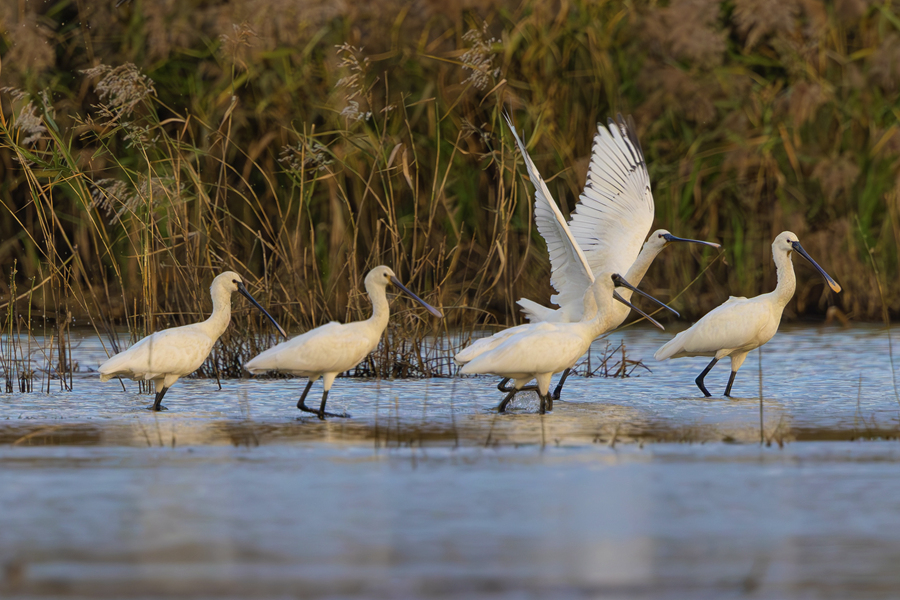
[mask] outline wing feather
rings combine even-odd
[[[646,163],[631,117],[626,120],[619,115],[616,122],[609,118],[608,127],[599,125],[594,141],[586,185],[571,219],[570,227],[578,245],[582,248],[593,273],[608,271],[625,273],[636,258],[651,228],[654,215],[654,205]]]
[[[550,298],[558,306],[571,301],[581,302],[584,291],[595,279],[588,260],[576,240],[558,206],[536,168],[508,115],[504,115],[522,155],[531,181],[535,188],[535,204],[534,217],[539,231],[546,242],[551,263],[551,283],[559,294]]]

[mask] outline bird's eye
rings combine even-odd
[[[241,283],[237,280],[233,280],[233,283],[237,284]]]

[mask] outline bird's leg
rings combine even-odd
[[[569,367],[563,373],[551,397],[551,403],[550,408],[552,411],[552,400],[560,398],[561,391],[566,380],[571,370]]]
[[[327,401],[328,393],[327,389],[323,394],[323,395],[319,411],[317,413],[319,419],[323,420],[326,416],[330,417],[343,418],[348,418],[351,416],[346,413],[339,414],[326,412],[324,409]]]
[[[499,391],[504,392],[517,391],[515,392],[523,391],[536,390],[539,388],[535,385],[527,385],[517,390],[513,387],[507,385],[511,378],[504,378],[498,385],[497,387]]]
[[[499,413],[504,413],[508,404],[510,403],[515,396],[517,392],[516,388],[511,388],[508,392],[506,396],[496,408]],[[507,379],[503,381],[509,381]],[[507,391],[506,389],[501,391]]]
[[[307,412],[318,414],[318,411],[314,410],[310,408],[305,405],[305,399],[313,384],[313,380],[308,380],[304,390],[297,404],[297,408],[302,411]]]
[[[156,393],[154,404],[148,407],[147,406],[147,410],[156,411],[168,410],[166,406],[161,405],[161,402],[164,396],[168,389],[166,386]]]
[[[544,395],[539,392],[540,402],[540,408],[539,410],[540,414],[545,414],[547,410],[547,404],[550,398],[550,393]]]
[[[704,385],[704,378],[715,365],[718,361],[717,357],[713,359],[708,365],[700,374],[695,380],[696,384],[706,397],[710,397],[711,395],[708,391]]]
[[[732,371],[725,391],[725,396],[731,398],[731,395],[730,395],[733,383],[735,379],[737,371]]]

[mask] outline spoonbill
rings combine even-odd
[[[126,350],[110,358],[99,367],[102,383],[114,377],[124,377],[136,380],[153,381],[156,393],[154,404],[146,408],[153,411],[168,410],[161,402],[168,389],[180,378],[198,369],[206,359],[215,343],[229,325],[231,316],[231,294],[236,291],[243,295],[272,322],[278,331],[286,338],[287,334],[275,320],[247,291],[239,274],[227,270],[215,278],[210,287],[213,304],[213,312],[207,320],[198,323],[162,330],[145,337]]]
[[[561,308],[553,309],[524,298],[517,301],[529,322],[570,322],[580,320],[582,313],[582,298],[590,282],[580,275],[582,265],[572,260],[577,256],[593,274],[612,271],[625,274],[625,279],[635,285],[639,285],[656,256],[672,242],[695,243],[720,248],[718,243],[676,237],[665,229],[657,230],[641,245],[653,221],[654,205],[647,168],[632,118],[624,119],[620,114],[617,121],[608,120],[608,128],[598,124],[585,188],[567,226],[557,204],[536,168],[509,117],[505,115],[535,190],[535,220],[539,231],[546,241],[551,261],[551,283],[558,293],[550,300]],[[612,303],[613,317],[601,335],[621,325],[627,317],[630,308],[620,303]],[[566,370],[552,395],[558,399],[567,376]],[[622,292],[623,299],[631,301],[633,290],[627,289]],[[569,238],[573,238],[578,254],[573,253]]]
[[[328,323],[268,349],[249,361],[244,367],[251,373],[258,374],[273,370],[308,377],[308,382],[296,406],[299,410],[316,414],[323,421],[325,416],[346,417],[346,413],[341,415],[324,412],[329,391],[337,375],[354,367],[376,348],[389,319],[389,306],[386,295],[386,289],[389,284],[397,286],[438,318],[442,318],[442,313],[417,296],[402,284],[391,269],[386,266],[377,266],[367,274],[364,283],[373,308],[372,316],[366,320],[343,324],[336,322]],[[316,410],[306,406],[305,400],[314,382],[323,377],[324,389],[320,407]]]
[[[541,402],[540,407],[541,414],[552,408],[552,399],[549,393],[550,380],[553,374],[571,368],[588,349],[595,338],[608,327],[608,323],[612,318],[611,303],[615,300],[638,312],[662,329],[662,325],[632,305],[614,289],[619,286],[635,291],[623,277],[613,273],[605,273],[598,276],[584,294],[582,317],[578,322],[544,322],[521,326],[513,333],[501,332],[496,344],[480,353],[464,364],[459,373],[466,374],[494,374],[505,378],[497,388],[508,393],[496,409],[501,413],[516,394],[530,379],[536,379]],[[509,379],[515,380],[512,388],[503,387]]]
[[[676,237],[664,229],[657,230],[643,243],[651,227],[654,215],[654,203],[646,164],[632,118],[618,115],[616,122],[608,118],[608,128],[598,124],[586,184],[568,226],[592,273],[609,272],[624,273],[625,279],[637,287],[658,254],[671,243],[681,242],[703,244],[717,249],[722,247],[718,243]],[[572,322],[581,317],[583,295],[587,286],[583,278],[571,278],[570,272],[580,267],[572,265],[561,227],[564,220],[559,209],[510,120],[509,115],[504,115],[523,157],[528,174],[535,188],[535,220],[539,231],[547,244],[551,262],[551,283],[558,293],[550,298],[559,308],[553,309],[524,298],[517,301],[529,321]],[[628,307],[615,303],[616,318],[611,321],[611,329],[621,324],[629,313]],[[631,299],[631,290],[624,290],[622,296]]]
[[[768,342],[777,331],[784,308],[795,293],[796,283],[791,254],[795,252],[810,262],[815,269],[822,275],[830,288],[837,293],[841,291],[841,287],[816,263],[802,247],[796,234],[786,230],[777,236],[771,246],[777,273],[777,284],[774,291],[751,298],[731,297],[723,304],[711,311],[688,329],[678,334],[655,353],[654,357],[658,360],[688,356],[712,356],[712,360],[696,379],[695,383],[707,398],[711,395],[704,385],[704,378],[719,360],[727,356],[731,358],[731,373],[724,395],[729,398],[737,372],[749,352]]]

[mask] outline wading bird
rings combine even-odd
[[[521,326],[513,333],[501,332],[499,342],[470,360],[460,369],[461,374],[494,374],[505,378],[497,388],[508,394],[497,407],[498,412],[504,412],[508,404],[527,381],[537,379],[541,415],[552,408],[552,399],[549,393],[550,380],[553,374],[571,368],[588,349],[595,338],[608,328],[608,323],[613,317],[612,305],[614,300],[633,309],[662,329],[660,324],[625,300],[615,289],[619,285],[635,292],[633,287],[619,275],[612,273],[605,273],[598,276],[584,293],[582,317],[578,322],[557,323],[545,322]],[[509,379],[515,380],[512,388],[504,387]]]
[[[710,394],[704,384],[704,378],[719,360],[727,356],[731,357],[731,373],[724,395],[729,398],[737,372],[749,352],[768,342],[777,331],[784,308],[795,293],[796,283],[791,256],[792,252],[796,252],[811,263],[825,279],[829,287],[836,293],[841,291],[841,287],[814,261],[802,247],[796,234],[786,231],[777,236],[771,246],[777,273],[777,284],[774,291],[751,298],[731,297],[724,303],[707,314],[691,327],[677,335],[657,351],[654,356],[658,360],[688,356],[712,356],[712,360],[696,379],[695,383],[707,398]]]
[[[228,271],[216,276],[210,287],[213,304],[213,312],[207,320],[194,324],[166,329],[145,337],[126,350],[110,358],[100,366],[101,380],[105,382],[114,377],[124,377],[136,380],[153,381],[156,393],[155,402],[148,409],[158,411],[168,409],[160,404],[168,389],[180,378],[198,369],[206,359],[215,343],[229,325],[231,314],[231,294],[236,291],[243,295],[270,320],[286,339],[287,334],[274,319],[247,291],[240,276],[236,272]]]
[[[647,168],[631,116],[626,120],[619,114],[617,122],[609,119],[608,128],[598,125],[593,144],[591,161],[584,190],[567,226],[559,209],[507,115],[506,119],[522,155],[530,178],[535,188],[535,220],[539,231],[546,241],[551,261],[551,283],[558,293],[550,298],[559,309],[548,308],[524,297],[517,302],[530,322],[572,322],[581,319],[583,294],[591,282],[580,275],[582,266],[576,262],[568,240],[573,236],[578,255],[592,273],[609,272],[625,273],[624,279],[638,286],[656,256],[670,243],[680,242],[704,244],[719,249],[720,244],[676,237],[664,229],[657,230],[643,243],[653,222],[654,204]],[[606,329],[597,335],[611,331],[623,323],[630,309],[621,303],[613,303],[609,308],[613,313]],[[568,374],[566,370],[552,395],[558,399]],[[631,300],[632,291],[627,289],[622,292],[623,299]]]
[[[365,278],[365,287],[373,307],[372,315],[369,319],[345,324],[330,322],[271,348],[250,360],[244,367],[251,373],[257,374],[272,370],[308,377],[308,382],[296,406],[299,410],[316,414],[322,420],[325,416],[346,417],[346,413],[341,415],[324,412],[329,391],[337,375],[354,367],[376,348],[389,319],[389,305],[386,295],[386,289],[389,284],[396,285],[438,318],[442,318],[442,314],[404,286],[397,278],[392,270],[385,266],[378,266],[370,271]],[[319,410],[306,407],[305,400],[314,382],[323,377],[324,390]]]

